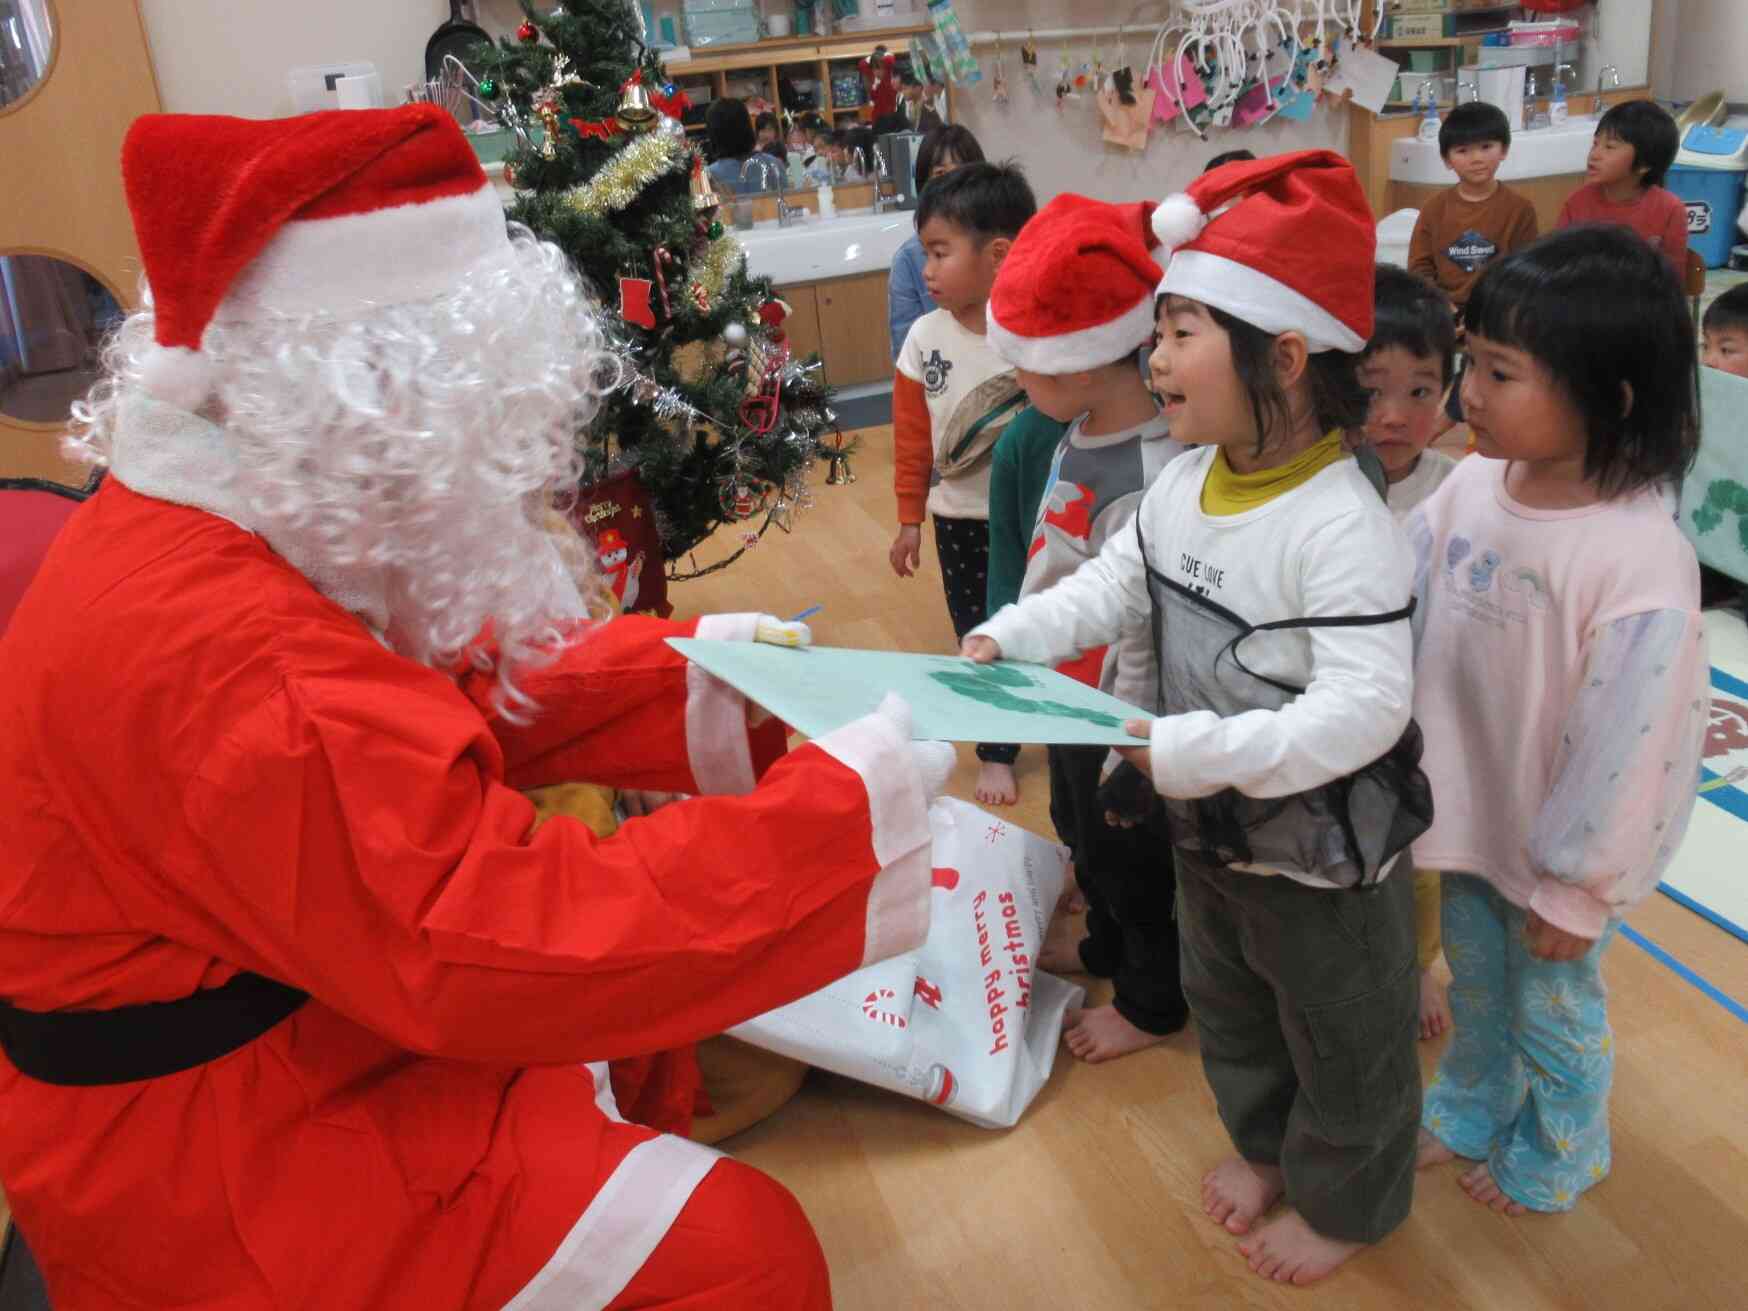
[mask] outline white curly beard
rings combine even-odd
[[[241,519],[340,603],[359,609],[360,594],[379,600],[382,612],[371,616],[395,651],[444,669],[464,657],[488,664],[476,641],[488,627],[497,652],[498,708],[510,716],[533,707],[516,689],[517,675],[546,663],[583,632],[597,587],[586,555],[553,529],[548,507],[574,494],[582,468],[574,437],[618,379],[615,358],[605,349],[593,302],[558,248],[516,228],[504,258],[474,267],[446,296],[350,319],[286,318],[210,327],[201,346],[215,378],[213,396],[200,412],[222,426],[223,501],[241,508]],[[147,407],[139,364],[153,343],[153,315],[149,307],[131,316],[106,347],[107,377],[76,410],[69,452],[96,464],[141,445],[126,429]]]

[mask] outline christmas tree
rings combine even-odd
[[[718,198],[679,120],[690,101],[670,83],[658,56],[647,47],[636,0],[568,0],[548,14],[521,0],[526,19],[514,36],[478,50],[476,94],[518,138],[507,165],[518,196],[508,215],[562,248],[598,293],[627,370],[627,384],[616,390],[588,431],[580,432],[591,482],[632,469],[650,496],[670,581],[703,573],[687,563],[691,550],[725,523],[742,523],[742,546],[710,570],[731,562],[773,524],[788,530],[790,516],[808,500],[804,478],[828,428],[840,442],[818,359],[791,359],[781,323],[786,310],[765,279],[748,277],[740,247],[718,216]]]

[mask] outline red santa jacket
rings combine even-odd
[[[681,659],[662,639],[694,628],[630,617],[610,623],[523,684],[544,710],[524,728],[491,711],[489,675],[459,682],[393,654],[254,535],[215,515],[142,496],[113,478],[68,524],[0,643],[0,997],[25,1010],[97,1009],[183,998],[250,970],[307,991],[313,999],[259,1038],[211,1063],[144,1083],[52,1087],[0,1061],[0,1182],[43,1267],[56,1311],[93,1307],[271,1307],[570,1308],[602,1251],[635,1250],[637,1225],[659,1234],[710,1162],[680,1140],[627,1141],[598,1062],[682,1045],[812,991],[862,964],[915,946],[926,933],[929,880],[927,815],[905,742],[868,720],[785,755],[777,724],[749,733],[741,698]],[[607,841],[564,818],[538,827],[521,789],[569,779],[706,795],[627,823]],[[697,635],[751,637],[752,616],[700,620]],[[610,1222],[589,1202],[611,1177]]]

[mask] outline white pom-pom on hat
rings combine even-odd
[[[1151,218],[1152,229],[1165,249],[1172,250],[1187,244],[1200,235],[1208,220],[1206,215],[1191,196],[1185,193],[1178,193],[1168,197],[1154,208]]]
[[[190,412],[197,410],[210,396],[213,383],[213,372],[210,361],[201,353],[186,347],[170,347],[155,345],[146,352],[141,365],[143,385],[149,393],[162,402]]]

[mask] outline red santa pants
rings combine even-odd
[[[644,1308],[676,1311],[829,1311],[832,1305],[828,1272],[819,1242],[798,1203],[785,1187],[760,1172],[733,1160],[723,1159],[700,1181],[662,1241],[606,1311],[637,1311]]]

